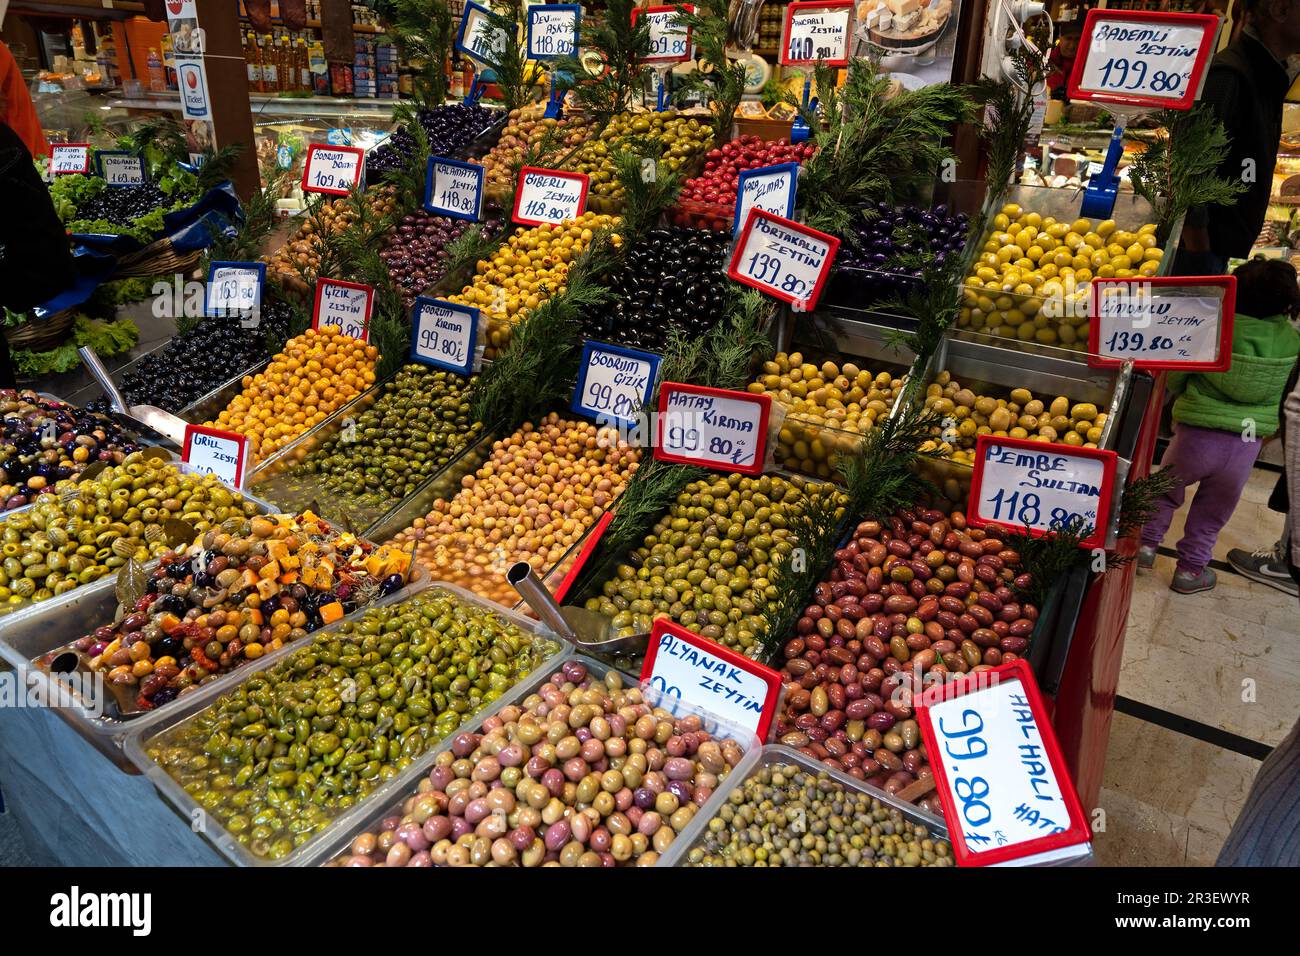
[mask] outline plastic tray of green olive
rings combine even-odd
[[[720,786],[662,858],[662,866],[817,866],[876,866],[887,860],[891,866],[955,866],[945,821],[852,778],[784,745],[770,744],[749,754]],[[762,780],[761,774],[791,765],[821,781],[818,792],[838,791],[861,801],[866,812],[838,815],[823,812],[816,794],[804,793],[774,810],[773,825],[787,828],[777,835],[769,830],[764,836],[789,837],[789,844],[779,846],[771,838],[752,850],[748,840],[750,826],[741,838],[727,833],[730,824],[719,815],[729,805],[734,808],[749,803],[757,791],[772,799],[763,788],[786,787],[793,781]],[[903,841],[889,840],[901,823],[905,832]],[[885,824],[884,832],[876,832],[876,824]]]
[[[348,827],[373,804],[384,804],[413,784],[436,745],[467,725],[515,701],[538,674],[548,673],[573,647],[536,622],[494,605],[460,588],[441,582],[424,580],[312,634],[310,638],[237,670],[238,683],[193,695],[178,707],[168,707],[157,720],[131,729],[122,743],[126,756],[187,819],[203,821],[202,833],[219,851],[238,866],[298,865],[314,849],[324,833]],[[485,621],[516,627],[531,639],[525,662],[537,661],[514,680],[493,681],[489,672],[459,675],[447,689],[437,685],[446,675],[441,672],[429,679],[436,695],[464,692],[443,712],[460,714],[460,721],[442,723],[426,700],[420,712],[406,705],[415,703],[421,675],[409,675],[400,686],[388,680],[375,687],[374,678],[393,674],[392,660],[368,661],[369,655],[380,656],[382,644],[351,658],[342,655],[331,668],[316,655],[338,651],[331,646],[341,632],[360,632],[362,642],[372,636],[420,627],[412,620],[388,620],[385,631],[370,635],[367,617],[382,609],[411,604],[444,596],[485,615]],[[270,769],[250,762],[231,774],[217,774],[217,789],[212,789],[213,775],[207,773],[209,758],[203,751],[220,731],[200,742],[198,750],[182,746],[189,735],[191,744],[207,732],[206,723],[220,728],[226,720],[251,740],[248,728],[260,725],[266,731],[255,747],[270,744],[263,756],[255,749],[249,761],[287,761],[275,774],[310,774],[310,780],[281,781],[287,786],[271,787]],[[390,700],[401,700],[388,717],[394,725],[409,724],[403,735],[427,725],[436,736],[413,735],[431,748],[411,754],[397,737],[388,742],[388,757],[371,756],[357,767],[346,765],[362,753],[354,748],[335,761],[345,741],[370,740],[376,732],[370,716],[348,717],[353,724],[347,735],[333,733],[341,729],[335,720],[327,726],[317,722],[350,707],[361,716],[372,702],[378,713]],[[269,680],[289,669],[303,676],[295,689],[304,696],[294,730],[270,731],[262,714],[230,709],[239,700],[250,701],[250,709],[273,706]],[[381,782],[358,796],[346,795],[346,806],[300,808],[288,786],[310,788],[324,800],[333,786],[321,783],[319,777],[332,778],[334,768]],[[469,637],[461,634],[459,649],[442,650],[443,644],[427,652],[435,662],[450,651],[454,665],[476,670]],[[470,711],[455,705],[472,706],[469,680],[480,683],[499,696]],[[277,833],[268,823],[289,805],[298,816]],[[185,759],[178,772],[196,774],[184,784],[165,769],[161,761]],[[266,770],[266,786],[247,786],[238,774]],[[439,618],[431,626],[445,628],[465,623]],[[262,854],[249,849],[255,839],[269,842]],[[358,679],[337,677],[341,667],[350,670]],[[343,691],[318,686],[328,677]],[[333,706],[331,715],[318,712],[323,700]],[[452,690],[463,677],[468,686]],[[291,759],[289,747],[302,748]],[[343,699],[351,691],[355,701]]]

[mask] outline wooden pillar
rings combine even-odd
[[[235,166],[233,181],[239,196],[246,201],[260,188],[256,148],[249,99],[246,64],[244,60],[237,4],[229,0],[197,0],[197,10],[200,27],[204,30],[206,45],[204,59],[215,142],[218,148],[234,143],[241,143],[244,147]]]

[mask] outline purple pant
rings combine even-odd
[[[1202,428],[1178,423],[1173,438],[1165,452],[1161,465],[1173,470],[1177,482],[1171,492],[1158,500],[1154,516],[1142,529],[1141,538],[1143,546],[1158,547],[1169,527],[1173,514],[1183,503],[1187,486],[1199,483],[1186,518],[1183,538],[1177,544],[1178,570],[1199,574],[1209,562],[1218,533],[1231,517],[1262,444],[1258,441],[1244,441],[1239,433]]]

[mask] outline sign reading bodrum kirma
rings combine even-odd
[[[481,208],[484,173],[484,166],[441,157],[430,157],[427,169],[424,207],[429,213],[477,222],[481,217]]]
[[[478,309],[420,295],[416,301],[412,326],[411,360],[467,375],[481,367],[481,353],[478,347],[478,336],[480,313]]]
[[[1008,664],[929,689],[919,697],[916,713],[959,865],[1058,863],[1089,854],[1090,830],[1058,746],[1030,668],[1023,658]]]
[[[771,413],[771,396],[746,393],[664,381],[660,388],[655,451],[655,457],[663,460],[693,464],[724,471],[759,475],[764,469],[768,423]]]
[[[788,303],[805,312],[814,308],[827,279],[839,245],[839,239],[753,206],[734,249],[727,273],[730,277]]]
[[[571,407],[576,413],[632,424],[634,413],[649,402],[661,356],[651,353],[594,341],[585,341]]]
[[[676,6],[653,6],[643,10],[639,7],[634,8],[632,16],[634,24],[641,15],[647,17],[650,34],[650,52],[642,61],[648,63],[662,63],[683,62],[690,58],[691,30],[680,23]],[[682,9],[693,14],[696,8],[691,4],[681,4]]]
[[[1067,85],[1070,100],[1089,100],[1134,106],[1189,109],[1198,94],[1201,80],[1213,51],[1220,21],[1216,15],[1092,9],[1086,15],[1080,49]]]
[[[321,278],[317,280],[313,317],[313,328],[318,330],[327,325],[338,326],[343,334],[364,341],[369,342],[369,324],[372,312],[374,291],[372,287],[363,284]]]
[[[1131,360],[1136,368],[1223,371],[1230,367],[1236,276],[1188,277],[1179,276],[1142,279],[1093,279],[1091,286],[1089,321],[1089,364],[1095,367],[1117,366]]]
[[[526,166],[521,168],[512,220],[521,225],[555,225],[577,219],[585,210],[589,179],[587,175]]]
[[[242,489],[245,469],[248,460],[249,442],[248,437],[241,434],[187,423],[184,434],[183,461],[202,473],[211,473],[233,487]]]
[[[796,2],[788,5],[781,49],[780,60],[782,65],[803,65],[821,62],[830,66],[839,67],[847,65],[851,31],[850,26],[854,3],[850,2]]]
[[[1094,530],[1080,545],[1085,548],[1100,547],[1105,541],[1117,458],[1114,451],[1061,445],[985,434],[977,438],[967,519],[975,526],[995,525],[1022,532],[1026,527],[1036,537],[1074,523]]]
[[[301,185],[304,192],[315,192],[333,195],[346,195],[360,183],[364,166],[365,151],[358,147],[311,144],[308,149],[304,164],[304,171]]]
[[[210,265],[205,297],[205,314],[211,316],[256,315],[260,310],[266,267],[266,263],[254,262],[214,262]]]
[[[110,186],[140,185],[146,182],[147,178],[143,159],[138,155],[123,151],[97,151],[96,158],[99,174]]]
[[[91,163],[90,145],[83,143],[68,143],[64,144],[52,144],[49,170],[52,175],[60,175],[86,173],[90,171]]]
[[[660,695],[654,704],[672,710],[672,697],[714,715],[738,728],[751,729],[760,740],[765,740],[776,710],[782,679],[777,672],[663,618],[654,620],[640,678]]]
[[[575,56],[578,50],[581,9],[578,4],[534,4],[528,8],[527,35],[527,52],[529,58],[543,60],[554,59],[565,56]]]
[[[482,65],[490,66],[493,59],[498,59],[505,50],[507,39],[503,32],[493,27],[488,17],[489,9],[479,4],[469,1],[465,6],[456,43],[456,49]]]
[[[799,164],[794,162],[742,171],[738,176],[736,208],[733,224],[733,236],[739,233],[741,226],[747,222],[749,209],[756,207],[768,212],[788,219],[792,217],[795,205]]]

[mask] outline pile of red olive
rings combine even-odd
[[[684,184],[674,218],[677,224],[729,231],[737,194],[739,174],[743,171],[787,163],[802,163],[812,156],[817,147],[810,142],[795,144],[785,141],[766,141],[750,134],[708,151],[703,173]]]

